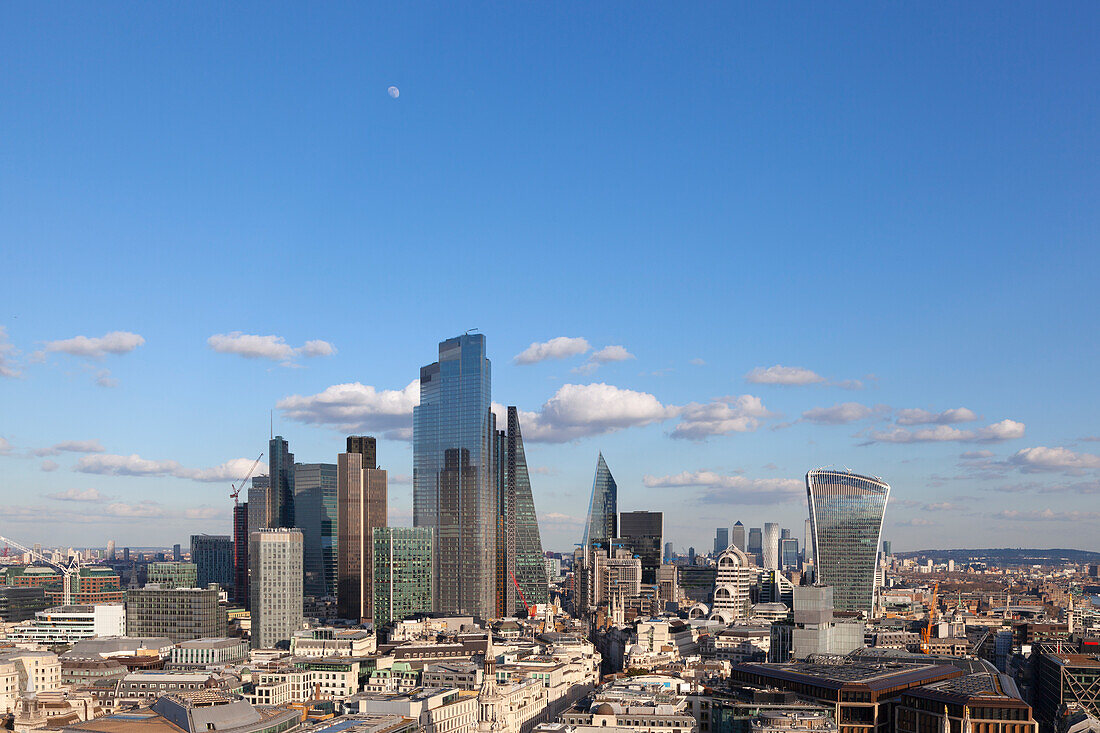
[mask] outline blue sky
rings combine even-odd
[[[565,551],[579,538],[598,449],[620,483],[620,508],[665,510],[668,540],[707,549],[715,526],[777,520],[801,533],[804,471],[830,463],[885,477],[894,487],[885,534],[898,547],[1072,546],[1100,551],[1100,445],[1096,279],[1100,181],[1099,9],[1093,4],[975,4],[965,7],[599,4],[112,4],[108,6],[7,3],[0,11],[0,454],[1,533],[23,541],[80,545],[185,543],[193,531],[229,531],[229,484],[267,444],[269,410],[300,461],[334,461],[347,428],[384,434],[379,460],[391,473],[391,522],[411,522],[411,451],[404,435],[419,366],[434,361],[437,341],[475,327],[487,335],[496,401],[521,407],[545,546]]]

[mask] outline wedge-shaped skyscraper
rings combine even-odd
[[[617,485],[601,453],[599,453],[583,541],[585,548],[593,542],[600,542],[606,544],[610,539],[618,537],[617,515]]]
[[[517,408],[510,406],[507,410],[507,431],[498,433],[500,500],[500,509],[498,545],[498,584],[502,592],[498,594],[503,605],[499,610],[500,615],[521,614],[524,610],[522,600],[530,605],[547,603],[549,595],[545,563],[519,422]]]
[[[878,549],[890,486],[880,479],[838,470],[816,469],[808,472],[806,476],[808,503],[816,568],[816,584],[833,586],[834,607],[838,610],[873,612],[877,588],[875,583]]]

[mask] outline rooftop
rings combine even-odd
[[[805,683],[829,689],[840,689],[848,687],[861,687],[873,690],[882,690],[906,685],[914,686],[963,675],[962,671],[954,667],[935,664],[910,664],[894,662],[869,662],[846,660],[841,663],[794,662],[790,663],[760,663],[748,662],[734,665],[733,670],[763,675],[788,681]]]

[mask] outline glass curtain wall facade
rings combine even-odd
[[[661,562],[661,549],[663,537],[663,512],[634,511],[620,513],[620,539],[623,544],[631,548],[642,564],[642,573],[641,582],[646,585],[657,584],[657,572]]]
[[[833,586],[834,602],[836,610],[873,612],[877,589],[875,582],[878,550],[890,486],[880,479],[838,470],[818,469],[807,472],[806,481],[816,572],[816,584]]]
[[[223,589],[231,589],[234,584],[234,550],[233,539],[226,535],[213,535],[201,534],[191,536],[191,562],[197,567],[197,582],[199,587],[205,587],[212,583],[216,583]]]
[[[729,528],[717,528],[714,545],[714,552],[716,555],[724,551],[728,547],[730,546],[729,537]]]
[[[373,558],[373,530],[388,525],[388,480],[386,471],[363,463],[370,457],[366,453],[348,452],[338,455],[337,472],[337,547],[337,610],[340,618],[360,620],[373,618],[372,562]]]
[[[763,531],[762,544],[762,552],[764,561],[763,568],[770,570],[777,570],[780,568],[779,545],[781,537],[779,524],[775,523],[765,523]]]
[[[337,465],[324,463],[300,464],[294,465],[294,501],[297,526],[303,531],[304,594],[317,598],[336,595],[337,555]]]
[[[491,408],[491,366],[486,354],[484,335],[468,333],[439,343],[439,360],[420,369],[420,404],[413,410],[413,472],[414,526],[434,529],[434,610],[441,613],[474,615],[485,619],[494,617],[496,609],[496,561],[499,496],[494,461],[495,430]]]
[[[428,528],[407,528],[382,527],[373,529],[373,593],[374,623],[376,629],[391,621],[400,621],[419,612],[429,611],[432,607],[431,581],[432,565],[432,530]]]
[[[762,541],[762,528],[754,527],[749,529],[747,553],[752,556],[754,564],[759,566],[763,566]]]
[[[738,521],[731,529],[731,533],[729,545],[735,547],[743,552],[747,552],[746,537],[746,530],[742,522]]]
[[[291,528],[295,527],[294,499],[294,454],[289,452],[287,441],[281,436],[276,436],[269,441],[269,475],[270,485],[267,496],[267,522],[265,526],[275,528],[282,527]]]
[[[528,605],[545,604],[549,596],[545,557],[543,553],[529,475],[516,406],[509,406],[507,410],[507,430],[504,442],[504,505],[505,557],[509,577],[503,579],[505,584],[506,616],[523,613],[523,599]]]
[[[599,453],[583,540],[584,547],[588,548],[593,541],[605,544],[613,538],[618,537],[617,485],[601,453]]]

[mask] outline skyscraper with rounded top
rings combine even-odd
[[[839,610],[873,612],[877,590],[875,576],[880,538],[890,486],[880,478],[864,476],[845,470],[816,469],[807,472],[806,481],[816,574],[816,584],[832,586],[835,608]]]
[[[589,510],[582,542],[586,548],[593,542],[607,543],[618,535],[617,485],[600,451],[598,458],[591,496]]]

